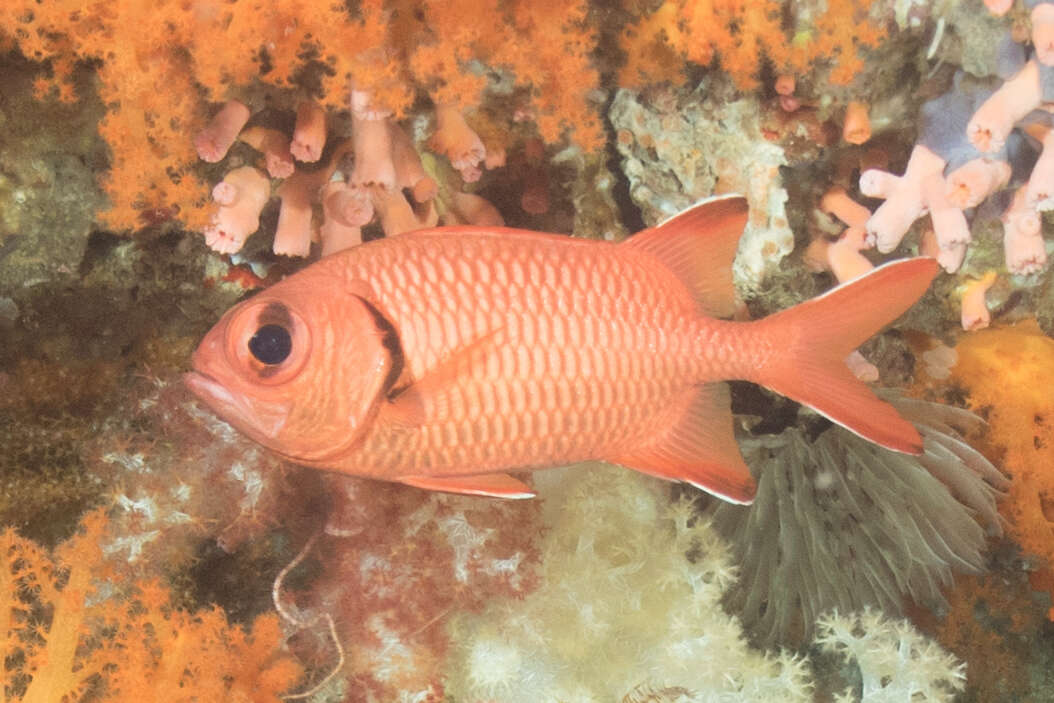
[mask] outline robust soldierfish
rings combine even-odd
[[[618,244],[501,228],[460,226],[429,229],[367,243],[323,259],[230,309],[202,341],[185,380],[191,390],[227,422],[268,448],[299,464],[435,490],[508,497],[530,497],[528,485],[507,474],[600,459],[667,479],[687,482],[732,502],[749,503],[756,485],[734,439],[727,380],[749,380],[795,399],[871,441],[899,452],[920,453],[922,440],[914,427],[852,375],[844,359],[867,338],[908,309],[926,290],[938,268],[933,258],[917,258],[890,263],[819,297],[755,322],[725,321],[735,307],[731,268],[748,209],[742,196],[711,198]]]

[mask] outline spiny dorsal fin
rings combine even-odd
[[[732,265],[736,255],[739,240],[747,220],[748,208],[746,199],[739,195],[722,195],[703,200],[654,227],[642,231],[626,240],[622,245],[650,253],[671,269],[692,292],[703,313],[712,317],[730,317],[735,311],[737,302],[732,275]]]
[[[723,383],[713,383],[689,390],[685,396],[672,402],[671,409],[675,414],[668,430],[648,445],[630,452],[604,459],[638,471],[670,480],[686,482],[730,502],[744,504],[752,503],[756,490],[756,482],[742,458],[734,434],[728,386]]]

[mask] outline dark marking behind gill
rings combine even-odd
[[[389,400],[393,399],[398,392],[393,390],[394,385],[402,373],[405,363],[405,357],[399,336],[394,326],[389,319],[369,301],[359,296],[355,296],[360,299],[372,316],[377,327],[383,334],[381,343],[388,351],[392,360],[392,364],[382,386],[382,392],[387,395]]]

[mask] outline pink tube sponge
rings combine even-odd
[[[224,179],[213,188],[213,200],[220,206],[213,214],[210,225],[204,230],[204,236],[209,247],[221,253],[233,253],[239,250],[249,236],[258,229],[260,213],[270,197],[270,181],[260,170],[248,166],[244,166],[228,172]]]
[[[1039,64],[1036,59],[1032,59],[990,96],[973,115],[967,124],[967,135],[971,143],[982,152],[996,152],[1002,149],[1015,124],[1040,105],[1043,100]]]
[[[304,162],[316,162],[321,156],[326,140],[326,127],[325,112],[322,107],[313,101],[304,101],[298,107],[293,137],[290,146],[290,151],[295,158]]]
[[[1026,131],[1039,138],[1041,145],[1041,152],[1028,179],[1026,195],[1026,200],[1029,205],[1038,211],[1054,209],[1054,130],[1050,126],[1033,124]]]
[[[254,126],[243,130],[239,135],[239,139],[263,154],[268,174],[273,178],[286,178],[292,175],[295,167],[288,137],[279,130],[258,126]]]
[[[875,244],[880,252],[887,253],[896,248],[914,221],[926,213],[930,214],[939,249],[938,262],[949,272],[956,271],[961,266],[971,235],[963,210],[948,200],[943,172],[946,161],[925,146],[918,144],[914,148],[903,175],[899,177],[874,169],[865,171],[860,180],[860,191],[871,197],[885,197],[886,201],[875,212],[867,222],[866,227],[869,244]]]
[[[1047,256],[1038,212],[1028,204],[1027,185],[1016,191],[1010,205],[1002,216],[1004,227],[1004,249],[1006,266],[1008,271],[1015,274],[1030,274],[1039,272],[1046,266]]]
[[[462,178],[467,182],[477,181],[481,174],[480,165],[486,155],[486,150],[479,136],[466,122],[460,109],[452,105],[437,105],[436,110],[437,129],[431,140],[435,149],[448,157],[452,166],[461,173]]]
[[[223,159],[250,117],[249,108],[237,100],[228,100],[205,128],[195,136],[194,142],[196,150],[200,158],[206,162],[215,163]]]
[[[971,232],[963,210],[947,199],[947,184],[938,174],[932,174],[923,181],[923,196],[924,202],[929,211],[938,247],[937,260],[948,273],[958,271],[964,259],[967,246],[971,240]]]
[[[869,209],[853,200],[844,188],[839,186],[831,186],[820,199],[819,209],[823,212],[834,216],[849,227],[864,228],[872,214]]]
[[[342,181],[331,181],[324,186],[321,197],[327,219],[332,218],[348,226],[360,227],[369,223],[374,218],[374,209],[368,190],[362,187],[352,186]]]
[[[996,274],[993,270],[984,275],[981,279],[968,284],[962,298],[961,309],[961,325],[964,330],[971,331],[988,327],[990,323],[991,316],[986,303],[985,296],[988,290],[996,282]]]
[[[324,219],[319,232],[322,243],[322,256],[327,256],[338,251],[356,246],[362,241],[361,226],[368,223],[373,217],[374,211],[367,192],[361,188],[352,188],[342,181],[331,181],[322,188],[321,197]]]
[[[934,227],[930,250],[949,273],[960,269],[972,238],[965,211],[977,207],[994,196],[1008,197],[1007,185],[1027,184],[1013,195],[1013,203],[1003,213],[1007,269],[1012,273],[1031,274],[1043,268],[1047,257],[1039,225],[1039,210],[1054,207],[1054,156],[1051,115],[1045,110],[1032,110],[1044,97],[1044,92],[1054,92],[1054,70],[1031,59],[994,93],[987,84],[957,73],[951,90],[923,105],[918,143],[901,178],[870,169],[861,176],[860,188],[866,195],[888,198],[867,223],[869,235],[882,253],[895,248],[914,219],[928,213]],[[1037,160],[1037,144],[1043,148]]]
[[[855,279],[873,270],[874,266],[861,252],[866,246],[866,234],[863,229],[856,227],[849,227],[839,239],[829,245],[827,249],[827,262],[832,272],[840,284]]]
[[[277,192],[281,200],[281,205],[273,243],[273,253],[280,255],[306,257],[310,252],[310,246],[314,235],[312,219],[312,204],[318,195],[322,179],[326,176],[325,171],[312,172],[298,171],[280,185]]]
[[[352,137],[355,159],[355,164],[349,179],[352,184],[358,186],[378,186],[390,190],[396,187],[396,172],[392,157],[392,148],[391,135],[387,117],[376,120],[353,118]]]
[[[394,123],[389,123],[392,152],[392,159],[394,167],[397,187],[404,189],[410,189],[415,202],[422,203],[434,198],[438,191],[438,184],[425,171],[418,153],[410,136],[398,125]]]
[[[395,236],[408,232],[436,226],[438,220],[438,215],[433,201],[429,201],[425,207],[419,212],[409,203],[401,191],[389,191],[385,189],[375,187],[370,190],[374,207],[379,217],[382,228],[386,236]]]
[[[984,0],[984,3],[991,14],[998,16],[1002,16],[1006,14],[1013,5],[1013,0]]]
[[[903,175],[899,176],[875,169],[866,170],[860,177],[860,191],[868,197],[885,198],[886,202],[879,206],[867,222],[868,243],[876,246],[880,252],[887,253],[896,248],[914,221],[926,212],[927,206],[923,195],[924,189],[923,185],[927,178],[934,176],[941,177],[946,161],[924,145],[918,144],[912,150]]]
[[[811,243],[806,251],[806,259],[811,268],[818,271],[827,270],[834,274],[839,283],[844,283],[870,271],[875,266],[860,252],[868,246],[865,225],[871,215],[870,210],[853,200],[841,186],[832,186],[822,197],[819,204],[819,210],[835,217],[848,226],[836,240],[832,241],[820,236]]]
[[[485,227],[503,227],[506,223],[497,208],[487,200],[476,194],[454,191],[451,196],[452,206],[442,217],[443,224],[447,225],[462,224],[468,224]]]
[[[843,128],[843,139],[850,144],[860,145],[867,142],[871,136],[871,125],[869,117],[869,109],[867,104],[860,101],[851,101],[847,107]]]
[[[1049,66],[1054,65],[1054,2],[1039,2],[1032,9],[1030,15],[1032,27],[1031,36],[1036,58],[1041,64]]]
[[[977,206],[984,200],[1007,185],[1011,176],[1011,165],[1006,161],[981,157],[972,159],[948,174],[946,180],[945,195],[950,203],[956,207],[963,209]]]
[[[392,152],[393,148],[390,125],[391,113],[374,106],[369,93],[352,88],[350,102],[352,117],[352,145],[355,158],[354,168],[348,179],[353,186],[377,186],[390,190],[396,188],[396,175]]]

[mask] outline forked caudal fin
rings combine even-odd
[[[908,310],[927,289],[938,270],[936,259],[920,257],[886,264],[865,275],[817,297],[755,323],[762,335],[757,344],[771,350],[771,357],[748,379],[810,407],[862,437],[892,450],[915,454],[922,453],[922,440],[914,426],[899,415],[892,406],[876,397],[867,386],[851,373],[845,362],[846,357],[863,342]]]
[[[817,298],[749,325],[728,323],[739,337],[737,378],[753,381],[805,404],[861,436],[893,450],[920,454],[923,442],[915,428],[850,372],[845,358],[864,341],[905,312],[925,292],[938,269],[935,259],[919,258],[887,264],[865,276]],[[647,445],[606,459],[652,475],[687,482],[732,502],[750,503],[756,486],[737,449],[726,386],[710,382],[671,400],[669,429]],[[649,253],[667,266],[693,294],[703,315],[725,318],[736,308],[731,269],[740,235],[747,218],[747,203],[741,196],[727,195],[704,200],[652,229],[644,230],[621,245]]]

